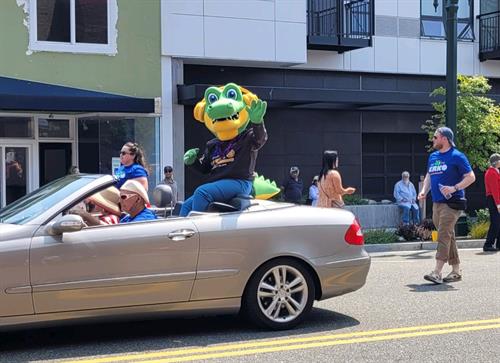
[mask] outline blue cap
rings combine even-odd
[[[452,130],[450,128],[446,127],[441,127],[436,130],[436,131],[441,135],[447,138],[449,142],[452,147],[456,147],[454,141],[454,134]]]

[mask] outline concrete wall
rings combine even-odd
[[[117,41],[117,54],[113,56],[92,54],[79,54],[56,52],[29,52],[29,28],[22,23],[29,20],[22,7],[17,5],[16,0],[1,0],[0,5],[0,75],[8,77],[31,80],[74,87],[141,97],[157,97],[161,95],[160,36],[160,0],[139,1],[135,0],[118,0]]]
[[[166,0],[162,0],[162,55],[183,58],[196,58],[218,60],[238,60],[277,63],[281,64],[306,63],[306,38],[307,34],[306,23],[306,0]]]

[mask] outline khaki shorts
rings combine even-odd
[[[438,243],[436,257],[437,260],[441,260],[451,265],[455,265],[460,263],[455,236],[455,226],[462,211],[450,208],[446,203],[434,203],[433,206],[433,217],[432,215],[433,222],[437,229],[438,233]]]

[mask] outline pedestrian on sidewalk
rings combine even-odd
[[[500,169],[500,154],[495,153],[489,158],[490,166],[485,173],[484,179],[485,185],[487,202],[490,218],[490,225],[485,243],[482,250],[486,252],[500,250]],[[496,249],[494,245],[496,239]]]
[[[288,178],[283,182],[281,188],[283,192],[285,202],[291,203],[300,204],[302,199],[303,185],[303,181],[299,177],[300,171],[297,166],[291,166]]]
[[[455,147],[453,131],[447,127],[439,127],[433,135],[433,147],[436,151],[429,156],[426,176],[423,184],[423,188],[418,197],[419,200],[424,200],[430,189],[433,203],[433,221],[438,231],[438,242],[435,268],[431,273],[424,276],[426,280],[439,284],[446,282],[453,282],[462,280],[462,275],[456,242],[454,229],[462,210],[466,209],[464,189],[475,181],[475,175],[466,156]],[[446,262],[452,266],[452,272],[442,279],[442,270]]]
[[[317,205],[318,207],[329,208],[343,208],[344,206],[343,195],[352,194],[357,190],[352,187],[348,187],[344,188],[342,184],[341,174],[339,173],[338,168],[339,160],[337,151],[329,150],[325,150],[323,154],[322,167],[319,177],[318,187],[319,195]]]

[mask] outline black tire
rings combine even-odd
[[[293,328],[302,322],[310,311],[314,302],[315,292],[315,287],[313,279],[310,272],[303,264],[296,260],[291,258],[279,258],[267,262],[257,269],[251,277],[245,290],[242,300],[242,312],[249,321],[261,327],[274,330],[284,330]],[[292,293],[293,287],[288,294],[285,286],[281,291],[268,293],[275,296],[269,297],[258,297],[260,281],[273,285],[275,275],[271,272],[279,267],[278,271],[283,271],[282,267],[286,267],[285,281],[290,282],[295,278],[299,277],[303,278],[303,291]],[[293,309],[299,306],[294,303],[298,301],[302,307],[296,315],[290,314],[289,306]],[[262,310],[273,309],[273,316],[277,311],[278,317],[270,317]],[[261,286],[261,293],[267,293]],[[277,308],[270,308],[273,302]],[[274,300],[283,299],[275,303]],[[280,278],[283,274],[279,273]]]

